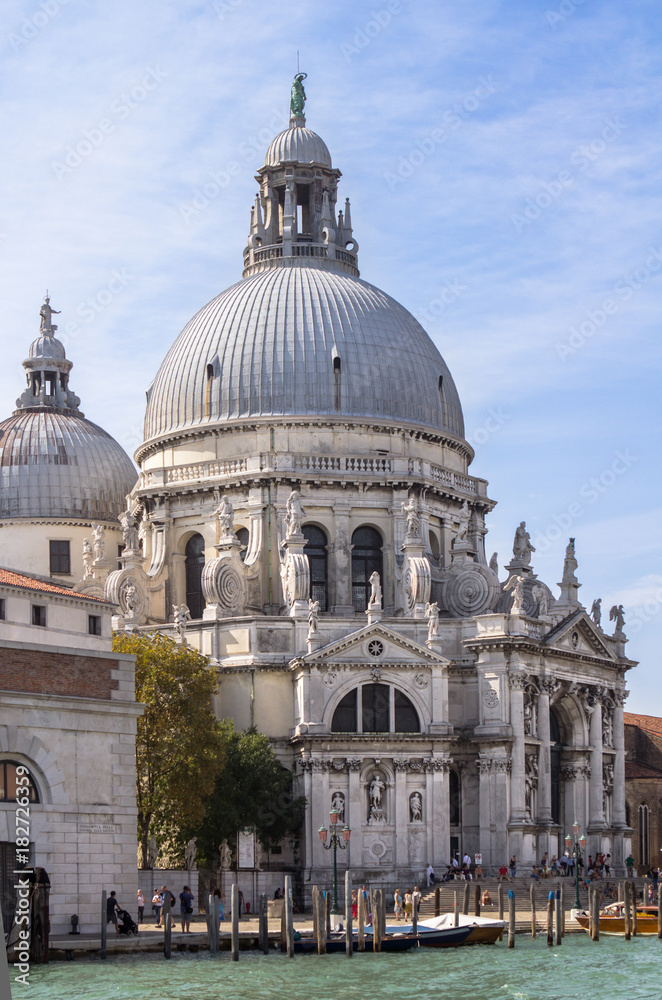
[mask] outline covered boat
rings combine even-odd
[[[600,934],[623,936],[625,929],[625,902],[617,901],[605,907],[600,911],[599,926]],[[637,935],[658,935],[658,907],[654,905],[644,905],[640,904],[636,906],[637,922]],[[585,910],[571,909],[571,915],[584,930],[589,931],[589,913]]]

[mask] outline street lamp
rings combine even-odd
[[[325,850],[329,850],[333,849],[333,890],[332,907],[331,912],[335,914],[340,913],[338,904],[337,881],[337,848],[344,850],[350,840],[351,834],[350,828],[346,825],[342,829],[341,833],[338,833],[338,810],[334,808],[331,810],[329,819],[331,831],[331,835],[330,842],[327,843],[328,833],[326,827],[322,826],[318,831],[321,843]]]
[[[580,910],[581,906],[579,895],[579,861],[586,847],[587,841],[584,835],[579,836],[580,828],[576,821],[573,825],[574,845],[573,844],[573,837],[569,833],[565,838],[567,852],[570,852],[575,862],[575,889],[576,893],[575,902],[575,908]]]

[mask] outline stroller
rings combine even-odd
[[[123,909],[118,911],[118,926],[120,935],[125,934],[125,935],[136,934],[138,933],[138,926],[130,915],[128,911]]]

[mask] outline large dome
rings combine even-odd
[[[279,164],[289,162],[308,163],[318,163],[330,168],[332,164],[330,153],[325,143],[317,133],[301,125],[295,125],[280,133],[273,139],[266,152],[265,161],[265,166],[275,166]]]
[[[376,418],[397,424],[422,425],[462,438],[465,430],[457,391],[445,362],[420,324],[404,307],[382,291],[358,278],[309,266],[281,267],[248,277],[217,296],[194,316],[173,344],[149,390],[145,424],[145,442],[188,428],[243,418],[267,416],[323,416]]]
[[[36,409],[17,413],[0,423],[0,518],[79,518],[89,521],[115,521],[126,505],[125,498],[134,486],[137,475],[131,460],[118,443],[101,428],[83,417]]]

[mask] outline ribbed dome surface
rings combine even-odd
[[[296,126],[283,131],[273,139],[267,150],[265,158],[265,166],[276,166],[280,163],[293,161],[301,163],[319,163],[330,168],[332,165],[330,153],[326,145],[319,135],[306,127]]]
[[[84,418],[55,412],[26,410],[0,422],[0,517],[80,518],[85,520],[114,521],[125,507],[125,497],[135,483],[137,475],[131,460],[117,442],[101,428]]]
[[[47,337],[41,336],[31,343],[29,350],[29,358],[66,359],[65,348],[60,341],[52,337]]]
[[[422,327],[408,311],[382,291],[357,278],[308,266],[281,268],[250,276],[220,294],[196,314],[171,347],[148,393],[144,438],[148,440],[184,428],[252,416],[291,415],[372,417],[444,430],[461,437],[464,433],[463,417],[457,391],[445,362]],[[334,372],[334,346],[340,361],[340,375]]]

